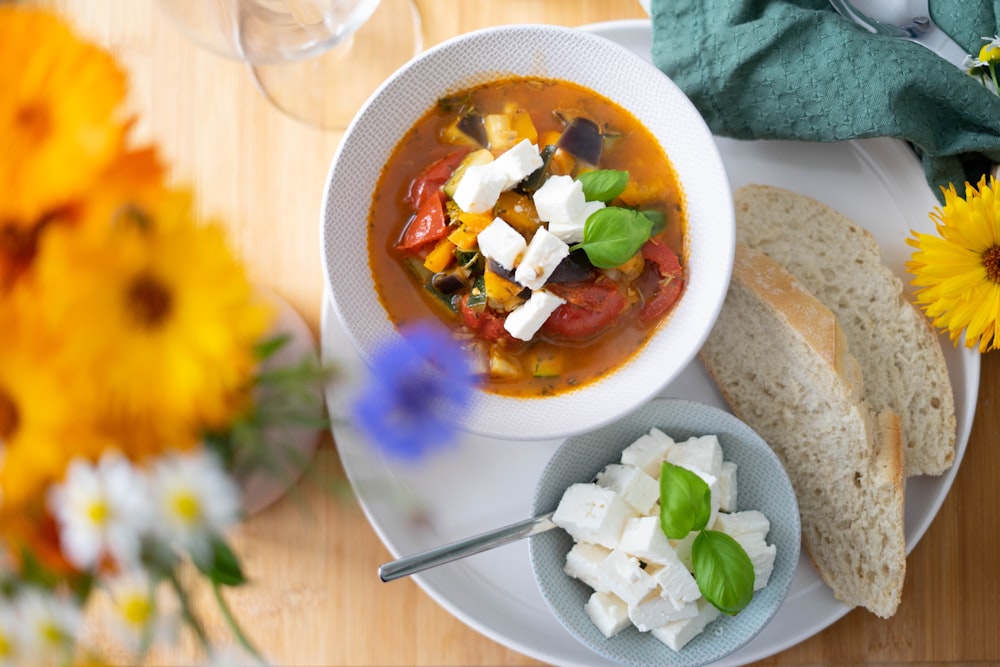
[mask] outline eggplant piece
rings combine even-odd
[[[597,271],[582,248],[572,252],[561,261],[550,276],[547,282],[552,283],[574,283],[592,280]]]
[[[436,273],[431,278],[430,284],[436,291],[448,296],[470,286],[468,272],[461,267],[456,268]]]
[[[591,165],[598,165],[603,149],[603,136],[599,127],[594,121],[581,116],[573,119],[562,133],[558,142],[558,147],[566,151],[575,157]]]
[[[548,176],[549,164],[558,147],[551,144],[543,147],[540,153],[542,160],[542,166],[535,170],[519,183],[516,188],[517,191],[526,194],[532,194],[538,190],[545,182]]]
[[[487,136],[484,124],[483,117],[477,113],[465,113],[459,119],[456,128],[481,146],[487,146]]]

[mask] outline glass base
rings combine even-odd
[[[423,50],[421,16],[412,0],[382,0],[372,16],[347,40],[320,55],[300,61],[270,65],[248,65],[259,88],[274,105],[289,115],[311,125],[327,129],[344,129],[372,93],[401,66]]]

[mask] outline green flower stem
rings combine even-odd
[[[1000,83],[998,83],[996,68],[992,60],[990,60],[988,65],[990,74],[994,87],[994,92],[1000,95]]]
[[[217,582],[212,581],[212,589],[219,607],[233,635],[243,648],[262,663],[267,662],[245,634],[236,619],[222,594],[221,587]]]
[[[191,608],[187,593],[184,589],[175,572],[171,569],[166,575],[172,586],[177,594],[181,607],[181,612],[185,620],[193,630],[206,653],[210,653],[211,647],[211,643],[203,627]]]

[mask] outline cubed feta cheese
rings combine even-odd
[[[776,546],[767,544],[762,533],[751,532],[732,536],[745,550],[753,565],[755,578],[754,587],[755,591],[765,587],[771,574],[776,554]]]
[[[561,220],[553,220],[548,223],[547,228],[552,233],[568,244],[583,242],[586,223],[591,214],[605,207],[604,203],[600,201],[585,202],[583,210],[577,218],[565,221]]]
[[[598,545],[585,542],[576,542],[567,554],[564,569],[566,574],[581,581],[597,591],[602,590],[598,577],[598,567],[610,554],[610,549]]]
[[[607,592],[594,592],[590,597],[584,608],[590,619],[606,638],[611,638],[629,625],[630,621],[627,604],[615,595]]]
[[[723,459],[723,453],[720,444],[715,434],[691,438],[672,447],[667,455],[667,461],[676,465],[682,465],[691,469],[699,469],[710,475],[717,477],[720,472]]]
[[[640,632],[646,632],[672,621],[676,621],[694,617],[698,615],[698,606],[693,602],[679,608],[675,607],[672,602],[660,595],[655,590],[637,604],[627,606],[628,617]]]
[[[499,196],[506,182],[506,177],[502,171],[494,167],[492,162],[481,165],[472,165],[468,167],[460,179],[453,196],[453,200],[463,211],[471,213],[484,213],[490,211],[496,203]]]
[[[512,271],[518,259],[526,249],[527,243],[522,235],[498,216],[497,218],[477,235],[477,242],[481,253],[486,257],[494,260],[504,268]]]
[[[570,223],[577,220],[583,213],[586,200],[583,191],[582,183],[569,176],[561,175],[556,175],[548,178],[544,184],[534,193],[533,198],[540,220],[547,222],[561,222]]]
[[[623,450],[620,459],[621,464],[638,466],[653,478],[659,480],[662,463],[673,443],[672,439],[664,434],[656,435],[652,432],[644,434]]]
[[[745,510],[737,512],[728,513],[720,512],[717,517],[713,527],[734,537],[744,534],[757,533],[765,537],[770,529],[769,519],[761,512],[757,510]]]
[[[575,540],[602,545],[610,549],[617,548],[626,520],[636,515],[635,511],[616,493],[592,483],[579,483],[570,486],[564,493],[552,517],[553,523],[567,531]]]
[[[599,485],[612,489],[618,493],[633,507],[641,514],[649,514],[651,509],[659,498],[660,493],[659,484],[642,469],[632,465],[611,464],[599,473],[596,480]]]
[[[534,335],[555,309],[566,301],[562,298],[550,292],[543,290],[534,290],[527,301],[508,314],[504,321],[504,328],[515,338],[525,341],[531,340]]]
[[[544,165],[537,146],[527,139],[523,139],[498,157],[492,164],[505,176],[504,190],[509,190],[537,169]]]
[[[670,540],[670,543],[679,559],[688,571],[693,571],[693,557],[692,555],[693,543],[700,531],[692,531],[685,537],[679,540]]]
[[[619,549],[648,563],[655,563],[659,564],[679,562],[675,553],[661,527],[659,516],[641,516],[627,520],[619,544]]]
[[[736,510],[737,506],[737,466],[734,462],[728,461],[723,461],[718,479],[719,505],[720,510],[726,512],[732,512]]]
[[[705,600],[698,600],[698,615],[692,618],[671,622],[650,631],[652,635],[675,651],[681,650],[685,645],[705,628],[708,624],[719,616],[721,612]]]
[[[526,249],[522,258],[515,271],[514,279],[518,283],[533,290],[541,288],[558,265],[569,253],[569,246],[540,226],[534,234]]]
[[[661,595],[670,600],[675,607],[681,608],[697,600],[702,596],[694,577],[675,554],[675,561],[667,563],[651,572],[661,591]]]
[[[602,589],[613,593],[630,605],[637,604],[656,588],[656,582],[641,566],[638,560],[622,551],[616,549],[598,566],[598,576]]]

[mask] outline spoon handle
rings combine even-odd
[[[383,583],[417,573],[430,568],[447,563],[550,530],[556,526],[551,521],[552,512],[524,520],[474,536],[460,540],[426,551],[392,561],[381,565],[377,571]]]

